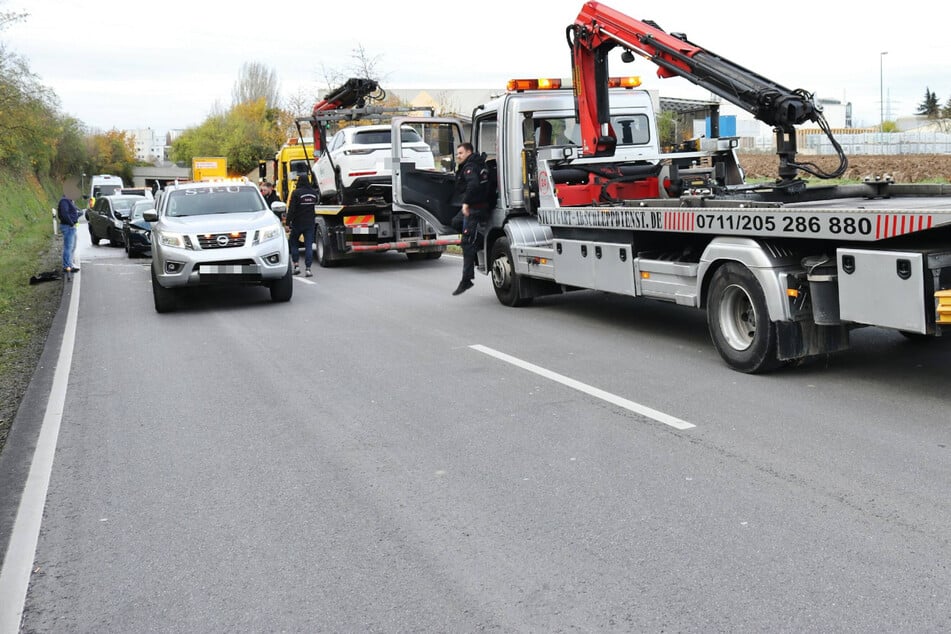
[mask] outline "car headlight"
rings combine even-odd
[[[182,234],[166,232],[162,232],[158,234],[158,240],[161,245],[174,248],[186,249],[191,247],[190,240],[188,240],[186,236]]]
[[[260,242],[262,243],[279,237],[283,237],[284,233],[282,227],[274,226],[276,227],[266,228],[261,230],[260,235]]]

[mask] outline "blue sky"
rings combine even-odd
[[[0,33],[7,48],[25,57],[34,73],[60,97],[62,110],[96,129],[151,127],[160,130],[198,125],[215,109],[230,107],[231,90],[243,63],[260,62],[275,70],[284,96],[299,94],[308,99],[325,91],[327,74],[347,71],[355,64],[354,51],[360,45],[374,62],[386,88],[502,88],[507,78],[531,76],[570,77],[570,60],[564,28],[574,21],[583,3],[571,0],[524,3],[483,0],[468,7],[423,1],[408,6],[376,0],[358,4],[317,2],[301,4],[297,15],[286,15],[288,4],[165,1],[160,4],[112,0],[0,0],[0,11],[27,11],[31,16]],[[951,95],[951,38],[946,38],[946,25],[927,9],[901,11],[892,6],[886,15],[868,5],[842,1],[808,6],[823,12],[781,14],[775,4],[739,0],[721,5],[698,2],[649,3],[614,0],[605,4],[632,17],[653,20],[668,32],[684,32],[692,42],[788,88],[804,88],[819,97],[852,102],[856,125],[878,125],[884,91],[886,119],[912,115],[929,87],[944,105]],[[612,74],[640,74],[646,85],[670,96],[705,97],[710,95],[681,79],[658,80],[654,65],[639,58],[632,66],[612,65]]]

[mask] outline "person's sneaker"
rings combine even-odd
[[[293,275],[298,275],[300,274],[300,270],[299,266],[295,264],[293,268]]]
[[[459,295],[466,291],[474,285],[472,281],[468,280],[462,280],[456,289],[452,293],[453,296]]]
[[[305,274],[306,277],[312,277],[313,275],[313,274],[310,268],[306,269]]]

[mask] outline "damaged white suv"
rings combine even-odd
[[[293,280],[287,239],[278,214],[285,210],[285,203],[275,202],[269,210],[257,187],[246,179],[184,183],[169,186],[156,197],[156,209],[144,211],[143,218],[152,223],[152,261],[151,270],[153,297],[156,311],[162,313],[177,308],[179,287],[199,285],[251,284],[268,286],[272,301],[285,302],[292,298]]]

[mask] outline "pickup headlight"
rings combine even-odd
[[[284,232],[282,227],[273,227],[269,228],[261,229],[260,236],[260,244],[276,238],[284,236]]]
[[[158,233],[158,242],[163,246],[175,248],[186,249],[191,248],[191,242],[185,235],[176,233],[164,232]]]

